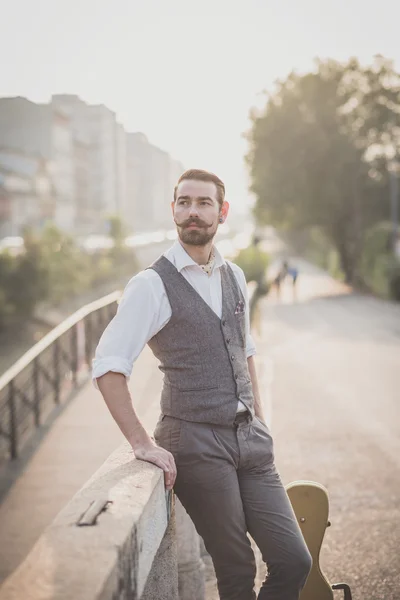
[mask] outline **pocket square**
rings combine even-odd
[[[237,305],[235,309],[235,315],[243,313],[245,309],[245,305],[243,301],[241,300],[240,300]]]

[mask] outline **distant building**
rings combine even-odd
[[[87,113],[88,123],[91,136],[91,141],[94,152],[92,176],[94,200],[97,210],[102,211],[104,215],[118,213],[117,155],[117,127],[115,114],[105,106],[101,105],[95,105],[93,106],[88,106]]]
[[[89,105],[76,95],[58,94],[52,96],[51,102],[46,105],[35,104],[24,98],[0,98],[0,144],[16,151],[41,157],[46,163],[53,183],[55,196],[54,220],[57,226],[73,234],[107,233],[107,217],[118,214],[131,232],[163,229],[172,227],[170,206],[174,186],[183,169],[182,165],[170,157],[168,153],[150,143],[143,133],[126,133],[124,127],[117,122],[115,113],[103,105]]]
[[[153,222],[155,230],[170,228],[172,224],[172,217],[170,205],[172,198],[172,191],[170,187],[170,174],[171,160],[168,153],[152,145],[151,150],[152,172],[154,173],[153,184],[151,194],[154,215]]]
[[[92,161],[92,149],[90,133],[86,127],[85,112],[78,109],[82,106],[82,109],[86,105],[76,96],[62,95],[64,96],[53,96],[51,104],[54,111],[65,116],[68,120],[70,133],[72,140],[72,153],[73,167],[72,174],[73,178],[75,214],[74,223],[74,233],[82,233],[91,232],[93,226],[96,227],[97,223],[93,223],[93,217],[96,221],[99,217],[98,213],[93,206],[91,195]]]
[[[117,123],[116,132],[116,159],[117,165],[117,188],[116,192],[117,196],[117,213],[121,216],[124,221],[126,221],[129,208],[128,209],[127,194],[127,135],[123,125]]]
[[[173,188],[184,169],[180,162],[171,159],[168,153],[151,144],[143,133],[127,133],[127,202],[129,218],[129,223],[133,231],[148,231],[162,229],[168,229],[173,227],[170,204],[173,199]]]
[[[173,192],[176,185],[180,177],[185,170],[184,166],[181,162],[171,158],[170,161],[170,167],[169,171],[170,177],[169,187],[170,189],[170,201],[174,200],[173,199]]]
[[[75,95],[62,94],[52,96],[52,104],[69,115],[74,138],[81,144],[86,144],[86,168],[88,172],[88,187],[86,192],[85,211],[86,217],[83,223],[83,216],[78,216],[78,221],[88,233],[98,231],[104,226],[107,217],[116,214],[124,218],[126,199],[126,134],[123,126],[117,123],[115,113],[103,105],[90,105],[85,102]],[[83,163],[81,162],[80,171],[82,175]],[[83,210],[81,200],[78,205]]]
[[[24,228],[28,226],[40,229],[49,221],[54,219],[56,207],[54,190],[48,165],[42,157],[22,153],[16,150],[0,148],[0,237],[13,236],[22,236]]]
[[[74,158],[73,139],[68,117],[62,112],[50,105],[42,105],[36,104],[24,98],[19,97],[15,98],[0,98],[0,144],[5,147],[25,153],[29,153],[41,157],[47,161],[54,186],[55,194],[55,205],[54,220],[57,225],[68,231],[73,231],[75,225],[76,213],[74,175]]]
[[[126,216],[126,220],[130,230],[136,232],[150,229],[147,224],[152,223],[154,216],[154,208],[150,194],[152,186],[151,179],[151,170],[150,147],[147,137],[142,133],[127,133],[127,143],[126,148],[127,156],[126,169],[127,167],[126,184],[127,207]]]

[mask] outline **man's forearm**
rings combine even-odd
[[[133,449],[136,459],[143,460],[156,465],[164,471],[164,479],[167,490],[171,490],[174,484],[176,477],[176,467],[174,459],[171,453],[163,448],[157,446],[155,442],[148,434],[142,425],[135,412],[132,403],[125,376],[120,373],[109,372],[101,377],[97,378],[98,386],[109,409],[116,422]]]
[[[256,416],[260,419],[265,422],[265,419],[262,406],[257,376],[254,356],[252,356],[247,359],[249,372],[252,384],[253,395],[254,399],[254,408]]]
[[[109,372],[97,379],[98,386],[109,409],[115,421],[133,449],[138,446],[149,441],[149,436],[139,420],[133,407],[131,398],[125,376],[120,373]]]

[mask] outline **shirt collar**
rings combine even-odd
[[[193,266],[199,266],[189,255],[185,250],[178,239],[174,244],[171,249],[173,254],[175,267],[176,267],[179,273],[186,267]],[[214,244],[215,261],[214,265],[214,269],[220,267],[225,264],[225,260],[222,256]]]

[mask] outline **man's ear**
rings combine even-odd
[[[175,201],[172,201],[171,204],[171,208],[173,216],[174,214]]]
[[[222,221],[223,223],[226,219],[228,215],[230,206],[228,202],[226,201],[224,201],[221,207],[220,214],[220,218],[224,221]]]

